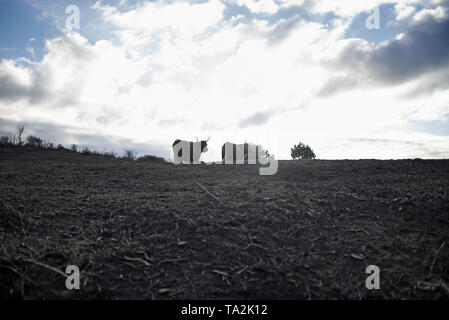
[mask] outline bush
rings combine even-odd
[[[309,146],[299,142],[298,145],[294,145],[294,146],[291,150],[291,155],[294,160],[299,159],[315,159],[316,157],[315,153],[313,151]]]
[[[34,147],[41,148],[43,147],[43,140],[40,138],[31,135],[27,137],[26,142],[27,140],[27,145]]]
[[[269,159],[271,155],[270,155],[269,151],[264,149],[262,145],[257,145],[257,149],[260,154],[263,158]]]
[[[91,154],[91,152],[89,148],[88,147],[84,147],[86,148],[83,148],[81,152],[83,153],[81,154],[87,155]]]
[[[167,163],[167,162],[164,158],[155,156],[153,155],[145,155],[136,159],[138,160],[136,161],[141,162],[145,162],[162,163]]]
[[[117,157],[116,152],[115,154],[112,150],[111,152],[105,152],[104,151],[103,156],[108,157],[115,158]]]
[[[259,158],[259,155],[263,157],[264,158],[269,158],[270,156],[270,154],[267,149],[266,151],[262,145],[256,145],[256,150],[258,153],[257,157],[258,156]]]
[[[55,149],[54,143],[49,141],[43,141],[43,148],[48,149]]]
[[[0,139],[0,145],[8,145],[12,144],[12,142],[10,138],[11,137],[5,136],[1,136]]]
[[[260,157],[267,159],[270,158],[270,154],[267,149],[266,151],[263,146],[259,144],[249,143],[248,144],[248,151],[249,153],[253,152],[256,156],[256,159],[260,159],[258,158]]]
[[[43,140],[43,139],[31,135],[27,137],[26,141],[27,141],[26,145],[29,146],[45,149],[55,149],[55,146],[53,142]]]

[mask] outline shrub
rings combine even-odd
[[[43,141],[43,148],[48,149],[55,149],[54,143],[49,141]]]
[[[116,158],[118,156],[112,151],[110,152],[105,152],[104,151],[103,156],[108,157]]]
[[[31,135],[27,137],[26,142],[27,140],[27,145],[35,147],[42,148],[43,146],[43,140],[40,138]]]
[[[136,161],[141,162],[145,162],[162,163],[167,163],[167,162],[164,158],[155,156],[153,155],[145,155],[136,159],[138,160]]]
[[[248,143],[248,149],[249,152],[253,151],[256,156],[257,159],[259,159],[259,157],[266,158],[266,159],[270,158],[270,154],[267,149],[266,151],[263,146],[259,144],[259,145],[251,143]]]
[[[294,160],[299,159],[315,159],[316,157],[315,153],[313,151],[309,146],[299,142],[298,145],[294,145],[291,149],[291,155]]]
[[[12,144],[10,138],[11,137],[5,136],[1,136],[0,139],[0,145],[8,145]]]

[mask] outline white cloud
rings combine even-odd
[[[18,64],[13,60],[9,60],[3,59],[0,64],[0,77],[9,76],[13,79],[12,81],[20,86],[26,87],[27,88],[31,86],[32,80],[32,76],[30,70],[25,67]]]
[[[402,20],[406,19],[412,15],[416,10],[416,8],[412,5],[402,2],[401,2],[395,5],[395,11],[397,15],[396,18],[396,20]]]
[[[103,6],[98,1],[93,7],[102,11],[105,19],[113,23],[119,27],[136,32],[146,32],[151,35],[157,32],[166,31],[187,35],[200,34],[218,23],[223,18],[224,4],[217,0],[209,0],[208,2],[192,4],[185,2],[179,2],[169,3],[162,1],[150,2],[146,2],[135,9],[123,13],[113,7],[107,6]]]
[[[342,0],[338,1],[330,0],[316,0],[311,3],[310,11],[314,13],[326,13],[331,12],[341,17],[350,18],[360,13],[367,12],[367,13],[374,8],[377,7],[388,4],[394,4],[394,8],[397,20],[402,20],[411,16],[416,10],[416,5],[421,5],[426,8],[437,5],[442,0],[367,0],[363,1],[355,0]]]
[[[279,9],[280,8],[278,4],[273,0],[234,0],[236,4],[240,5],[241,6],[246,6],[251,12],[256,13],[263,13],[272,14],[276,13]]]
[[[447,12],[447,8],[441,7],[439,6],[433,9],[424,9],[415,14],[413,18],[414,22],[417,23],[424,21],[427,19],[432,18],[438,21],[442,20],[446,18],[447,18],[448,13]]]
[[[317,0],[312,2],[311,11],[315,13],[323,13],[332,12],[338,16],[347,17],[352,17],[359,13],[370,10],[381,5],[385,3],[391,3],[391,0],[368,0],[364,1],[356,0],[342,0],[338,1],[330,0]]]
[[[279,0],[278,2],[280,3],[281,7],[287,8],[296,6],[300,7],[301,6],[305,3],[305,0]]]

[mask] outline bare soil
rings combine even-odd
[[[65,151],[2,147],[0,151],[0,299],[448,299],[449,292],[449,160],[353,161],[281,161],[275,176],[259,176],[257,165],[179,165],[128,161]],[[81,271],[81,290],[66,290],[64,272],[67,265],[78,265]],[[368,290],[365,285],[367,265],[377,265],[380,270],[380,290]]]

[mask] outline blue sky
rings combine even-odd
[[[37,51],[42,52],[43,46],[43,40],[47,37],[55,36],[56,32],[50,22],[45,20],[39,19],[40,11],[23,1],[11,0],[0,0],[0,23],[1,33],[0,48],[2,48],[0,52],[0,58],[15,58],[29,55],[25,48],[33,45]]]
[[[211,135],[218,148],[211,148],[206,160],[217,160],[222,142],[246,140],[264,144],[279,158],[288,158],[291,145],[301,141],[313,146],[320,159],[371,158],[448,157],[449,73],[449,27],[448,0],[375,0],[363,2],[352,0],[275,0],[133,1],[129,0],[99,1],[0,0],[0,123],[0,134],[11,132],[17,123],[27,123],[28,134],[38,133],[58,143],[86,145],[101,150],[132,148],[139,153],[153,153],[169,158],[171,140],[179,137],[187,139]],[[66,7],[76,4],[80,11],[80,30],[66,30]],[[379,28],[368,29],[365,22],[377,7],[379,11]]]

